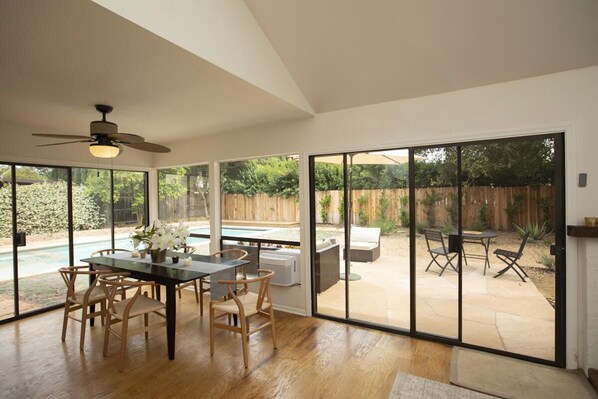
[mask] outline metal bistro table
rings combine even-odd
[[[90,269],[107,267],[113,270],[129,272],[131,277],[142,280],[155,282],[166,287],[166,309],[168,354],[170,361],[175,358],[176,299],[176,285],[216,273],[216,279],[230,279],[234,278],[236,268],[247,263],[249,261],[225,259],[218,257],[212,257],[204,255],[174,253],[168,251],[166,262],[153,263],[149,257],[143,259],[131,257],[131,253],[118,253],[106,256],[81,259],[81,261],[90,264]],[[192,265],[186,266],[182,263],[182,259],[177,264],[173,264],[170,258],[174,254],[182,258],[192,256]]]
[[[497,232],[487,231],[481,232],[467,231],[463,231],[462,236],[463,244],[468,243],[480,245],[484,246],[484,254],[472,254],[466,255],[465,251],[465,247],[463,245],[463,256],[466,266],[467,264],[467,257],[484,260],[484,270],[483,274],[485,275],[486,271],[486,268],[490,268],[489,255],[490,240],[498,236]]]

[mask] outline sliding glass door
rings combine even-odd
[[[413,148],[408,150],[374,151],[310,157],[311,192],[313,314],[407,333],[419,337],[431,337],[452,344],[468,346],[551,364],[564,365],[564,291],[565,277],[564,254],[564,146],[562,134]],[[405,161],[375,160],[375,156],[386,156],[395,151],[404,151]],[[323,256],[332,243],[338,244],[339,258]]]
[[[113,247],[131,248],[129,234],[136,225],[145,223],[147,212],[147,173],[35,165],[0,164],[0,321],[4,321],[58,306],[63,303],[66,288],[57,271],[60,267],[77,264],[81,258],[89,257],[94,250]],[[115,222],[120,224],[115,229]]]

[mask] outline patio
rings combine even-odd
[[[502,233],[490,247],[491,268],[483,275],[483,260],[470,259],[463,271],[463,341],[472,344],[552,360],[554,356],[554,333],[555,313],[553,308],[531,279],[524,283],[513,273],[509,272],[498,278],[492,278],[503,265],[491,252],[498,247],[517,247],[517,241],[507,233]],[[409,262],[407,237],[399,236],[382,236],[382,256],[373,263],[352,262],[351,272],[361,276],[360,280],[350,281],[349,287],[350,293],[349,309],[351,318],[404,329],[409,329]],[[417,238],[416,297],[417,331],[455,338],[458,332],[457,287],[457,273],[447,270],[440,278],[434,266],[425,273],[430,258],[426,251],[424,239]],[[345,318],[345,283],[340,279],[335,285],[317,296],[319,313]],[[543,268],[533,260],[543,249],[543,244],[538,244],[536,248],[527,247],[520,265]],[[340,267],[345,268],[342,260]]]

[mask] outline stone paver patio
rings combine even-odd
[[[483,276],[483,261],[469,261],[463,272],[463,342],[550,360],[554,360],[555,313],[552,307],[529,278],[524,284],[512,271],[498,278],[492,278],[502,265],[491,259],[492,268]],[[349,306],[351,318],[404,329],[409,329],[409,258],[383,255],[373,263],[352,263],[351,272],[361,275],[360,280],[350,282],[350,301]],[[456,338],[458,330],[457,273],[447,270],[440,278],[434,266],[425,273],[430,257],[417,257],[416,294],[417,331]],[[325,314],[345,318],[345,301],[344,280],[318,295],[318,312]]]

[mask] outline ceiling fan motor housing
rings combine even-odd
[[[118,125],[114,123],[106,121],[92,121],[90,124],[90,131],[91,135],[99,135],[114,134],[118,133]]]

